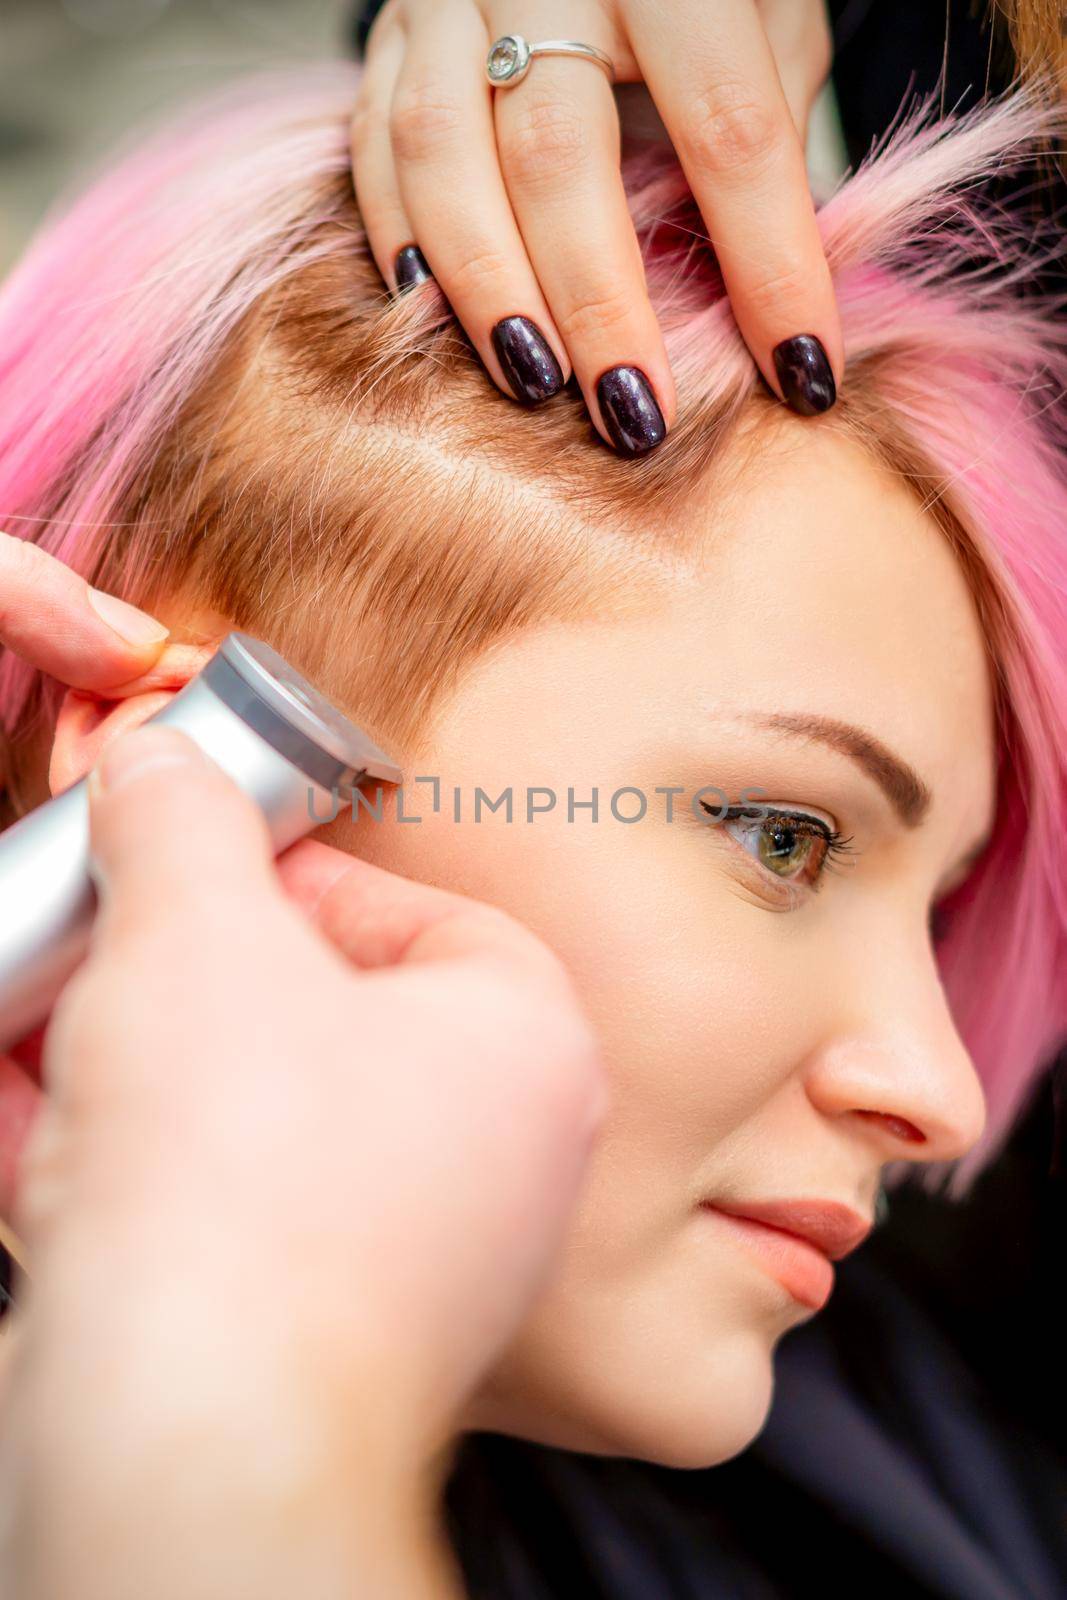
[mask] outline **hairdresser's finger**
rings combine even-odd
[[[370,969],[410,962],[487,958],[515,963],[549,976],[559,971],[557,959],[530,930],[495,906],[400,876],[312,838],[295,844],[277,861],[277,871],[286,893],[354,966]]]
[[[605,440],[626,456],[643,455],[663,441],[676,413],[676,393],[662,335],[648,296],[642,260],[620,175],[620,122],[609,79],[599,65],[551,54],[536,60],[529,74],[520,83],[496,90],[495,121],[501,168],[527,250],[571,358],[593,420]],[[589,0],[568,8],[565,34],[616,54],[602,8]],[[512,14],[507,0],[495,0],[489,9],[490,24],[503,33]]]
[[[250,798],[184,734],[170,728],[149,724],[118,736],[107,745],[89,780],[91,862],[102,900],[93,935],[93,954],[151,937],[173,942],[186,969],[200,960],[213,960],[218,941],[232,940],[235,927],[262,926],[274,903],[285,909],[272,868],[274,850],[263,816]]]
[[[561,389],[571,373],[566,346],[554,323],[514,217],[500,171],[494,133],[490,87],[483,73],[489,43],[484,22],[467,0],[449,6],[436,0],[412,0],[407,46],[390,111],[392,147],[400,191],[420,249],[491,376],[504,393],[526,405],[542,404]]]
[[[350,149],[354,188],[364,229],[379,272],[391,291],[405,290],[433,277],[417,246],[398,186],[389,127],[389,110],[406,45],[402,27],[395,22],[391,27],[372,33],[350,129]]]
[[[752,0],[681,0],[672,7],[672,28],[663,29],[656,10],[637,0],[622,0],[634,50],[708,227],[738,325],[770,388],[803,416],[825,411],[834,403],[843,365],[842,338],[832,283],[817,227],[801,143],[784,94],[768,39]]]
[[[758,9],[775,61],[781,83],[800,141],[805,144],[812,108],[830,73],[833,55],[833,38],[825,0],[757,0]]]
[[[0,532],[0,643],[72,688],[106,690],[146,670],[159,656],[169,631],[149,616],[116,597],[96,591],[64,563],[27,540]]]
[[[153,664],[133,678],[110,687],[109,696],[119,699],[148,694],[164,689],[180,689],[204,664],[204,645],[181,642],[167,643]]]

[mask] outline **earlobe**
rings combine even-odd
[[[71,689],[66,690],[57,718],[48,769],[49,790],[54,797],[86,775],[112,738],[147,721],[171,701],[176,693],[198,672],[214,652],[215,644],[203,647],[183,646],[165,651],[157,667],[145,675],[141,689],[127,687],[124,693],[113,692],[114,697]]]

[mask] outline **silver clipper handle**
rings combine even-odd
[[[150,720],[183,730],[261,807],[277,854],[318,825],[334,793],[346,798],[368,777],[399,784],[402,772],[365,735],[267,644],[240,633],[231,633],[199,674]],[[62,989],[84,955],[96,907],[96,894],[90,874],[87,789],[84,778],[0,834],[0,1050],[9,1048],[45,1021]]]

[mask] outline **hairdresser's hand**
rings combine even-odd
[[[92,588],[64,563],[28,541],[0,531],[0,644],[70,687],[95,691],[110,690],[146,672],[158,659],[168,636],[166,627],[126,602]]]
[[[640,454],[659,443],[676,414],[676,393],[661,334],[646,291],[643,267],[621,180],[619,119],[608,76],[596,62],[553,55],[533,57],[527,77],[509,87],[491,88],[484,74],[488,48],[517,20],[507,0],[387,0],[370,33],[352,132],[353,176],[373,255],[390,288],[432,272],[498,386],[527,403],[538,403],[575,374],[602,437],[626,454]],[[809,111],[829,70],[831,46],[824,0],[571,0],[526,0],[520,20],[527,41],[567,38],[594,45],[612,57],[619,83],[644,82],[676,149],[714,244],[738,325],[768,384],[804,415],[829,407],[842,369],[842,342],[835,300],[807,182],[803,143]]]
[[[146,614],[116,597],[96,591],[66,565],[31,542],[0,531],[0,644],[72,688],[113,692],[118,684],[139,679],[157,663],[169,631]],[[39,1096],[33,1077],[24,1070],[23,1051],[15,1051],[13,1057],[0,1056],[0,1214],[6,1216],[14,1181],[11,1161],[37,1108]]]
[[[0,1589],[24,1600],[75,1592],[80,1599],[341,1593],[427,1462],[452,1433],[458,1412],[514,1332],[553,1265],[604,1105],[599,1049],[562,966],[537,938],[499,910],[403,879],[308,840],[286,855],[282,889],[260,813],[190,742],[172,729],[146,728],[114,739],[100,759],[108,788],[92,801],[92,837],[103,897],[89,955],[58,1001],[45,1042],[46,1101],[24,1156],[16,1218],[33,1270],[15,1313],[16,1342],[0,1444],[0,1525],[17,1529]],[[384,1584],[367,1595],[415,1592]]]

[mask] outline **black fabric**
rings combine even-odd
[[[1013,58],[1003,16],[981,0],[828,0],[834,35],[833,81],[850,160],[855,165],[896,117],[901,104],[911,93],[925,94],[941,86],[941,102],[946,110],[968,108],[988,90],[995,93],[1006,87],[1013,72]]]

